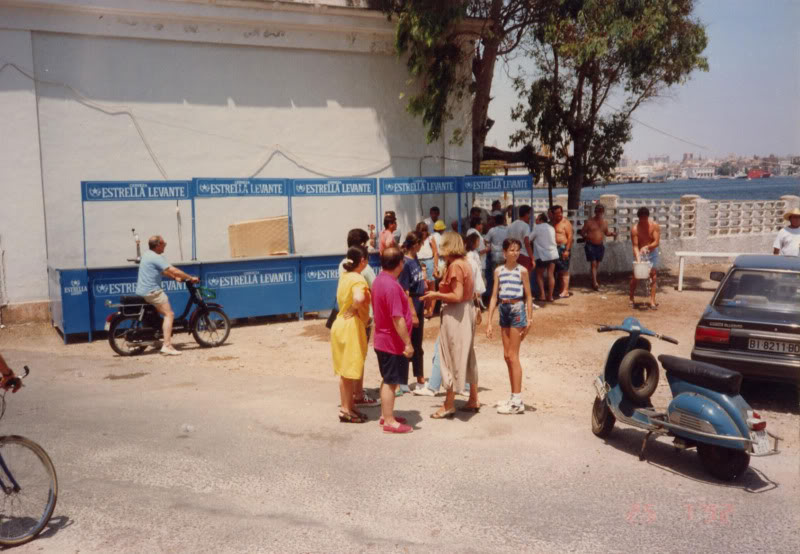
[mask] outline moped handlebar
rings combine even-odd
[[[678,340],[668,336],[662,336],[664,335],[657,337],[667,342],[669,342],[673,344],[679,344],[679,342]]]
[[[601,326],[603,327],[599,327],[597,330],[598,333],[604,332],[608,332],[614,330],[614,328],[609,326]]]

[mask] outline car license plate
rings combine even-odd
[[[597,377],[594,383],[597,392],[597,396],[601,401],[605,400],[606,395],[606,391],[605,384],[601,378]]]
[[[105,331],[109,331],[110,329],[110,322],[106,321],[104,325],[104,329]]]
[[[749,339],[748,344],[748,349],[767,352],[800,354],[800,343],[796,343],[784,341],[779,341],[760,339]]]
[[[752,441],[752,446],[753,454],[760,455],[768,454],[770,450],[769,440],[766,431],[762,430],[760,431],[751,431],[750,436]]]

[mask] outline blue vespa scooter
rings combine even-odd
[[[741,374],[714,365],[668,355],[660,355],[657,361],[651,353],[650,336],[678,345],[677,339],[661,335],[644,327],[637,319],[628,316],[620,326],[602,326],[597,332],[622,331],[629,334],[614,342],[608,354],[604,374],[595,379],[596,396],[592,412],[592,431],[597,437],[608,438],[616,421],[647,430],[638,459],[644,460],[647,441],[653,435],[674,436],[673,445],[680,450],[696,447],[703,466],[710,474],[722,480],[732,480],[742,475],[749,465],[750,456],[763,456],[777,454],[780,437],[766,431],[766,421],[750,407],[739,393],[742,378]],[[649,401],[659,381],[659,360],[664,368],[673,398],[665,411],[657,411]],[[768,435],[775,442],[770,447]]]

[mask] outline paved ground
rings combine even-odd
[[[187,341],[183,357],[166,359],[155,354],[129,359],[117,358],[104,342],[63,346],[50,329],[32,327],[0,330],[0,349],[15,368],[26,362],[33,370],[22,391],[11,396],[1,432],[26,435],[47,448],[59,472],[60,496],[53,520],[41,537],[18,552],[337,552],[341,551],[438,552],[532,551],[549,552],[800,551],[800,460],[798,453],[800,418],[796,396],[782,387],[751,387],[745,396],[768,416],[770,428],[787,436],[785,451],[779,456],[753,459],[748,473],[735,484],[722,484],[704,473],[694,452],[676,453],[666,439],[651,444],[646,464],[636,458],[643,433],[618,426],[606,443],[590,433],[591,378],[603,360],[610,337],[596,338],[591,321],[612,322],[628,308],[617,287],[606,292],[606,302],[579,289],[570,310],[551,306],[536,313],[541,331],[525,346],[526,398],[534,409],[520,416],[498,416],[492,409],[446,422],[427,418],[441,399],[408,396],[398,399],[398,408],[417,429],[409,436],[383,435],[376,424],[346,425],[336,421],[337,383],[331,374],[322,321],[309,321],[234,328],[230,344],[216,350],[199,350]],[[658,352],[688,354],[696,315],[711,293],[699,290],[682,294],[664,291],[661,312],[635,314],[681,338],[682,346],[656,345]],[[508,394],[499,343],[481,340],[479,351],[483,402],[490,403]],[[368,386],[376,385],[374,359],[367,364]],[[663,404],[668,391],[663,383],[656,395]],[[431,348],[436,329],[433,325],[425,345]]]

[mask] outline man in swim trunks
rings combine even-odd
[[[570,276],[569,270],[571,251],[574,235],[573,228],[569,220],[563,217],[563,208],[559,205],[553,205],[551,212],[551,219],[556,235],[556,241],[559,257],[555,264],[555,269],[558,275],[561,287],[561,291],[558,298],[566,298],[572,296],[569,290]]]
[[[597,279],[597,272],[599,263],[603,260],[605,248],[604,241],[605,236],[616,237],[616,232],[609,231],[607,223],[604,218],[605,209],[603,205],[598,203],[594,209],[594,217],[588,218],[580,232],[585,240],[585,244],[584,248],[587,261],[591,264],[592,287],[595,291],[599,291],[599,285]]]
[[[649,219],[650,212],[648,208],[642,206],[637,212],[638,222],[631,230],[634,260],[651,262],[650,279],[650,309],[657,309],[656,297],[657,273],[657,268],[659,260],[660,228],[658,223]],[[630,288],[630,302],[633,307],[637,280],[634,273],[631,279]]]

